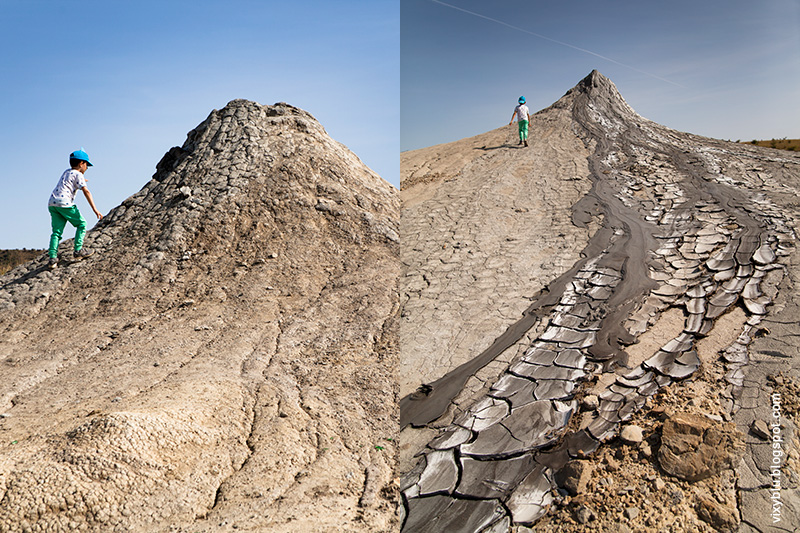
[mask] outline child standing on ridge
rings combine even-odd
[[[92,254],[83,248],[83,242],[86,231],[87,224],[74,202],[78,189],[83,192],[90,206],[99,220],[104,217],[95,206],[92,196],[86,185],[85,173],[92,164],[89,160],[88,154],[82,148],[70,154],[70,168],[63,173],[49,199],[48,206],[51,217],[52,232],[48,251],[49,261],[49,267],[53,270],[57,265],[57,249],[67,222],[77,228],[74,241],[74,258],[82,259]]]
[[[526,100],[524,96],[520,96],[518,100],[519,105],[515,107],[511,120],[508,125],[511,125],[516,117],[519,125],[519,134],[520,140],[519,145],[528,146],[527,140],[528,136],[528,126],[530,118],[528,109],[525,104]]]

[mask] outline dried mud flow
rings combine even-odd
[[[595,71],[549,108],[532,116],[529,148],[519,147],[512,127],[501,128],[476,137],[402,154],[401,284],[401,466],[405,532],[604,531],[791,531],[799,521],[796,386],[800,376],[799,275],[796,237],[799,214],[800,157],[791,153],[714,140],[672,130],[636,115],[609,80]],[[775,506],[775,464],[780,465],[780,506]],[[775,434],[781,439],[781,456],[774,460]]]
[[[396,190],[366,167],[354,154],[331,138],[310,114],[286,104],[267,106],[238,99],[215,111],[159,162],[153,179],[88,232],[85,244],[95,255],[80,262],[69,261],[71,241],[62,242],[58,269],[47,270],[45,257],[18,267],[0,279],[0,532],[65,531],[187,532],[254,531],[298,532],[391,531],[400,529],[395,481],[397,414],[397,306],[399,198]]]

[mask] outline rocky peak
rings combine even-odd
[[[586,92],[599,91],[605,91],[613,94],[614,97],[621,98],[621,97],[614,83],[595,69],[577,84],[575,88],[576,89]]]
[[[583,94],[591,100],[605,100],[609,102],[615,102],[624,101],[624,99],[613,82],[596,70],[594,70],[576,85],[565,94]]]
[[[620,124],[627,122],[635,122],[643,120],[628,104],[622,96],[614,83],[595,69],[593,71],[565,94],[553,107],[562,107],[572,108],[580,122],[600,122],[602,127],[608,127],[608,121]],[[599,117],[605,118],[605,122]]]

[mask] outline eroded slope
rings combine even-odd
[[[396,420],[395,375],[397,344],[393,322],[396,308],[398,202],[394,190],[327,134],[308,113],[285,104],[266,107],[239,99],[211,115],[163,158],[152,181],[113,211],[87,235],[86,246],[97,251],[93,258],[46,272],[42,260],[20,267],[1,279],[0,298],[0,531],[46,530],[95,531],[387,531],[397,527],[391,487]]]
[[[635,530],[671,526],[699,530],[765,527],[770,518],[771,477],[768,435],[753,429],[755,422],[770,421],[771,394],[799,373],[798,327],[785,319],[796,307],[796,228],[800,161],[796,156],[697,137],[664,128],[635,114],[608,80],[595,71],[554,105],[533,118],[534,125],[554,114],[563,114],[562,129],[580,139],[586,152],[575,151],[575,165],[588,167],[587,193],[579,201],[558,197],[548,211],[570,211],[577,227],[601,214],[602,224],[574,254],[580,255],[531,302],[522,319],[508,317],[502,345],[490,337],[476,343],[471,364],[449,364],[450,355],[435,351],[426,357],[440,357],[442,374],[401,401],[401,420],[419,427],[404,429],[402,448],[410,455],[428,441],[414,461],[404,462],[405,531],[523,531],[530,525],[558,531],[606,530],[623,526]],[[598,462],[609,446],[618,447],[617,459],[634,458],[653,467],[646,474],[657,491],[692,492],[688,502],[655,495],[646,499],[662,506],[641,514],[619,507],[654,487],[620,485],[639,476],[630,468],[615,481]],[[680,422],[696,415],[708,425],[709,446],[689,446],[688,450],[718,450],[719,462],[692,452],[678,458],[668,453],[670,439],[699,444],[704,437],[691,433],[704,424]],[[783,413],[779,428],[786,443],[785,479],[795,479],[794,408]],[[510,175],[520,159],[548,158],[535,136],[531,152],[508,144],[498,151]],[[438,300],[404,307],[403,315],[423,323],[448,303],[448,291],[441,291]],[[464,174],[439,180],[436,190],[420,196],[435,210]],[[797,496],[792,484],[784,487],[784,525],[796,522]],[[491,257],[498,266],[516,263],[524,253],[512,247]],[[402,251],[410,273],[429,261],[424,253]],[[491,199],[474,207],[488,224],[499,211]],[[421,152],[427,158],[439,149],[468,152],[473,139]],[[498,297],[485,311],[490,321],[507,302]],[[418,353],[404,350],[402,369],[413,365]],[[439,234],[459,232],[459,224],[447,224]],[[529,284],[525,278],[515,280],[518,287]],[[495,353],[483,347],[495,342]]]
[[[571,117],[566,109],[556,109],[534,116],[531,125],[531,147],[522,150],[507,128],[455,143],[404,153],[401,158],[403,211],[401,222],[404,309],[399,333],[404,352],[413,363],[403,365],[400,380],[401,396],[407,396],[422,383],[431,383],[488,348],[511,324],[516,323],[547,283],[570,269],[587,243],[592,230],[573,224],[572,206],[589,192],[587,151],[580,139],[569,128]],[[464,372],[457,388],[461,387],[474,370]]]

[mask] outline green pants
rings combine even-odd
[[[76,232],[74,242],[74,250],[77,252],[82,248],[87,225],[77,206],[74,205],[70,207],[63,207],[49,206],[49,210],[51,217],[52,234],[51,234],[48,254],[50,258],[56,258],[58,246],[67,222],[76,227]]]
[[[526,140],[527,140],[528,136],[528,127],[529,121],[525,120],[520,120],[522,121],[518,121],[519,129],[519,136],[521,141]]]

